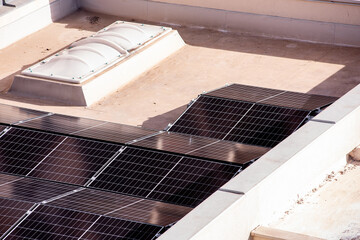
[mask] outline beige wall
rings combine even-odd
[[[115,15],[121,17],[131,18],[137,20],[147,20],[152,22],[192,26],[199,26],[218,30],[242,33],[258,36],[262,36],[322,43],[360,47],[360,4],[356,5],[314,1],[310,0],[103,0],[99,1],[89,0],[79,0],[80,6],[85,9],[106,14]]]
[[[229,0],[157,0],[154,2],[160,2],[186,5],[190,6],[194,6],[240,12],[259,14],[292,18],[311,20],[347,24],[360,25],[360,5],[355,5],[334,3],[320,2],[305,0]]]

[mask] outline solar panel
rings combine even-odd
[[[2,125],[0,125],[0,137],[1,139],[2,132],[6,127]]]
[[[24,175],[28,174],[37,164],[49,154],[50,154],[53,149],[65,139],[64,137],[57,135],[51,134],[35,131],[12,128],[5,134],[0,138],[0,172],[11,173],[13,174]]]
[[[265,104],[274,105],[292,108],[300,109],[309,111],[324,107],[329,105],[336,101],[339,98],[319,95],[306,94],[293,92],[285,92],[285,93],[268,99],[261,102],[261,103]]]
[[[305,120],[309,113],[308,111],[271,106],[268,105],[256,104],[229,133],[226,137],[226,140],[261,146],[268,147],[273,147],[283,140],[298,128]]]
[[[14,179],[8,178],[9,181],[0,185],[0,197],[5,198],[24,201],[29,202],[37,203],[72,191],[78,188],[73,186],[45,181],[35,179],[13,176]],[[6,175],[0,174],[2,179],[6,178]]]
[[[29,175],[30,176],[60,182],[83,185],[120,149],[120,146],[114,144],[110,144],[97,141],[87,140],[68,137],[45,158],[41,162]]]
[[[13,128],[0,139],[0,154],[1,158],[0,167],[1,172],[23,175],[28,175],[33,177],[74,184],[83,185],[120,149],[120,146],[96,141],[61,136],[32,130]]]
[[[19,181],[17,180],[22,179],[22,177],[20,177],[13,175],[1,174],[0,172],[0,186],[4,184],[5,184],[15,181]]]
[[[272,97],[276,95],[281,94],[286,91],[264,88],[252,86],[237,84],[232,84],[230,85],[207,93],[204,95],[222,98],[231,99],[242,101],[252,102],[256,102]]]
[[[162,229],[162,227],[154,225],[147,224],[129,221],[108,217],[100,217],[98,221],[94,225],[90,227],[87,231],[80,239],[95,240],[102,239],[113,240],[117,239],[132,240],[138,239],[139,240],[149,240],[154,239],[157,235]]]
[[[266,147],[273,147],[287,137],[305,122],[310,112],[306,110],[287,108],[256,103],[251,104],[246,102],[242,102],[229,99],[220,99],[208,96],[201,96],[175,123],[169,130],[170,131],[202,136],[208,134],[213,138]],[[236,104],[242,107],[237,109]],[[196,104],[199,100],[200,104]],[[221,105],[217,104],[221,101]]]
[[[195,206],[216,190],[223,184],[233,177],[240,167],[235,165],[213,162],[199,159],[183,157],[171,154],[142,149],[138,149],[127,147],[96,179],[89,187],[97,188],[127,194],[164,201],[170,203],[191,207]]]
[[[194,136],[192,135],[180,134],[172,132],[164,132],[164,133],[144,139],[133,144],[134,145],[138,146],[152,149],[156,149],[164,151],[173,152],[182,154],[186,154],[195,150],[218,142],[218,140],[210,138]]]
[[[184,207],[146,199],[139,198],[108,192],[90,189],[85,189],[83,190],[53,201],[50,204],[57,207],[68,208],[80,211],[93,213],[101,215],[105,215],[140,222],[163,226],[166,226],[176,222],[193,209],[191,208]]]
[[[106,123],[106,122],[99,121],[90,119],[63,115],[56,114],[52,115],[26,122],[19,124],[21,126],[41,130],[59,133],[69,134],[85,130],[86,129],[90,129],[98,125]]]
[[[77,133],[74,135],[90,138],[95,138],[101,140],[113,142],[118,143],[126,143],[136,139],[142,138],[151,135],[158,133],[155,131],[127,125],[112,123],[107,123],[105,124],[96,126],[96,127],[83,131]]]
[[[16,122],[28,120],[30,119],[48,115],[48,113],[46,112],[39,111],[28,109],[11,106],[2,104],[0,104],[0,113],[1,111],[0,118],[0,123],[11,124],[18,123]]]
[[[256,146],[238,143],[226,141],[219,141],[212,145],[206,146],[208,147],[201,148],[191,153],[191,155],[196,156],[214,159],[240,164],[246,164],[257,159],[266,153],[270,148]]]
[[[6,199],[0,198],[0,237],[7,231],[30,209],[34,204],[32,203],[14,200],[10,199]]]
[[[202,96],[196,100],[175,123],[169,130],[169,131],[201,136],[220,139],[224,138],[229,131],[233,128],[242,116],[246,114],[253,104],[249,103],[217,98],[206,96]]]
[[[68,240],[73,239],[152,239],[163,227],[158,226],[109,217],[101,216],[94,214],[45,205],[40,205],[32,211],[30,215],[26,218],[8,235],[6,239],[64,239]]]
[[[189,155],[198,157],[243,164],[258,158],[264,154],[270,149],[261,147],[220,140],[209,138],[171,132],[165,132],[163,133],[137,142],[133,145],[149,148]]]
[[[339,98],[320,95],[316,95],[303,93],[292,92],[272,89],[250,86],[238,84],[233,84],[207,93],[204,95],[210,96],[231,99],[242,101],[253,102],[260,102],[264,104],[279,106],[284,107],[293,108],[311,111],[328,105],[332,103]]]
[[[77,239],[95,222],[98,217],[97,215],[67,209],[63,209],[44,205],[39,205],[33,212],[14,229],[6,239],[73,239]]]
[[[222,163],[213,162],[191,158],[184,157],[174,168],[153,190],[149,196],[150,198],[166,202],[185,206],[194,207],[199,204],[224,184],[230,180],[240,169],[238,166]]]
[[[93,187],[137,196],[144,197],[148,195],[151,191],[174,166],[182,157],[150,150],[134,149],[136,148],[127,147],[96,179],[90,186]]]

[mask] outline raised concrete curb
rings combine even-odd
[[[40,98],[63,103],[70,105],[88,106],[96,102],[115,91],[140,75],[183,47],[185,44],[177,31],[173,30],[147,46],[101,73],[86,81],[80,84],[74,84],[21,75],[15,76],[14,81],[11,87],[10,92],[14,94],[32,98]]]
[[[165,0],[157,1],[135,0],[130,1],[126,0],[106,0],[100,1],[84,0],[80,0],[79,3],[82,8],[92,11],[113,15],[127,17],[135,19],[191,26],[200,26],[209,28],[253,35],[314,42],[338,45],[342,45],[360,47],[360,5],[352,5],[336,4],[329,2],[316,2],[296,0],[290,0],[284,1],[278,0],[266,1],[261,5],[261,0],[257,0],[259,4],[239,1],[199,1],[191,2],[184,0]],[[274,2],[278,7],[274,8],[269,2]],[[348,15],[347,17],[341,16],[340,12]],[[277,12],[277,9],[282,9],[282,12]],[[317,18],[317,16],[326,16],[323,18]],[[316,12],[313,8],[323,13]],[[251,4],[252,8],[246,7]],[[291,3],[291,10],[289,7]]]
[[[309,122],[282,142],[237,176],[226,184],[159,238],[162,239],[248,239],[251,230],[260,225],[265,225],[278,217],[294,203],[298,197],[308,192],[319,183],[330,172],[346,164],[346,155],[353,149],[360,144],[360,84],[332,105],[317,116],[314,120]]]
[[[34,0],[12,9],[0,16],[0,36],[7,36],[5,37],[0,37],[0,49],[4,48],[29,35],[45,27],[53,22],[62,18],[77,10],[78,6],[76,0]]]

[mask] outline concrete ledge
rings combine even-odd
[[[167,57],[174,53],[185,45],[178,32],[173,30],[167,34],[120,62],[90,79],[80,84],[74,84],[21,75],[15,76],[14,81],[11,87],[10,92],[14,94],[32,98],[39,98],[64,103],[69,105],[88,106],[98,101],[107,95],[112,93],[154,66]]]
[[[276,229],[260,226],[251,232],[251,240],[288,240],[292,239],[301,240],[325,240],[325,239],[313,237],[311,236],[285,231],[280,230]]]
[[[360,144],[360,97],[360,84],[345,95],[330,107],[316,117],[330,123],[310,121],[301,128],[262,157],[256,162],[227,183],[221,189],[237,192],[243,192],[245,195],[233,202],[222,199],[215,200],[219,193],[214,194],[207,200],[202,203],[200,208],[196,208],[159,238],[166,239],[248,239],[251,231],[259,225],[265,225],[277,218],[295,202],[298,197],[308,192],[325,178],[326,174],[346,164],[346,155],[353,149]],[[203,215],[215,215],[214,218],[203,219],[201,228],[193,224],[195,216]],[[222,202],[221,212],[211,205],[207,206],[208,200]],[[336,124],[330,122],[336,119]],[[190,232],[188,235],[183,232]]]
[[[54,21],[58,20],[77,10],[78,9],[77,0],[38,0],[34,1],[29,1],[29,3],[20,6],[9,10],[8,12],[0,16],[0,36],[7,36],[0,38],[0,49],[10,45],[24,37],[33,33],[45,27]]]
[[[197,1],[190,3],[185,0],[170,0],[156,1],[134,0],[130,1],[124,0],[105,0],[101,1],[81,0],[79,5],[83,8],[92,11],[113,15],[128,17],[136,19],[192,26],[198,26],[221,30],[254,35],[314,42],[338,45],[342,45],[360,47],[360,5],[345,5],[330,3],[324,3],[296,0],[279,0],[267,1],[257,0],[257,4],[248,9],[249,2],[235,1]],[[334,14],[329,14],[328,18],[318,18],[315,16],[320,16],[328,14],[325,9],[330,8]],[[333,16],[340,16],[339,11],[349,15],[338,19]],[[274,10],[281,8],[284,14],[279,14]],[[274,11],[263,12],[263,9],[273,9]],[[313,10],[313,8],[320,9],[322,14]],[[292,4],[292,9],[288,8],[288,3]],[[277,8],[272,7],[276,2]],[[253,1],[250,5],[254,5]],[[299,15],[300,12],[304,13]]]

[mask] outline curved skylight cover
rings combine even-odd
[[[101,30],[91,36],[73,43],[67,49],[63,50],[48,58],[24,70],[22,74],[30,76],[38,77],[74,83],[80,83],[88,79],[96,74],[117,63],[161,36],[171,31],[171,28],[120,21],[118,21]]]

